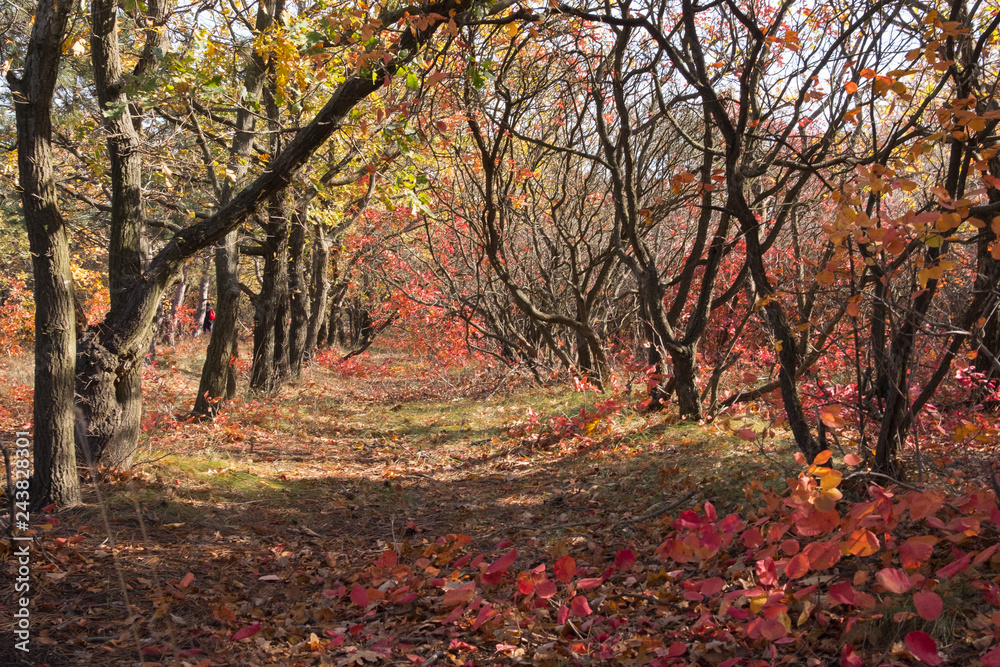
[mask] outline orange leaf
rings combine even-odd
[[[566,555],[558,559],[553,567],[553,571],[557,579],[566,583],[570,582],[576,573],[576,565],[575,560],[572,556]]]
[[[192,584],[195,578],[194,573],[188,572],[182,579],[179,583],[179,588],[186,588]]]
[[[816,455],[812,463],[815,465],[824,465],[830,460],[832,456],[832,452],[829,450],[824,450]]]
[[[879,540],[870,530],[864,529],[857,529],[848,538],[846,544],[849,553],[859,556],[868,556],[877,552],[880,546]]]
[[[852,95],[857,92],[858,86],[855,82],[846,82],[845,89],[847,93]]]

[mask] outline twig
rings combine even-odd
[[[697,489],[691,491],[682,498],[660,509],[653,510],[646,514],[636,518],[621,521],[614,525],[618,525],[627,522],[631,523],[635,523],[651,519],[682,505],[690,499],[697,493]]]
[[[433,654],[425,661],[421,664],[427,666],[431,665],[441,658],[445,655],[445,650],[438,650]]]
[[[860,476],[871,477],[878,477],[888,480],[901,487],[906,489],[920,492],[922,489],[902,482],[891,476],[886,474],[870,471],[858,471],[844,477],[844,481]]]
[[[625,593],[610,596],[606,599],[610,600],[627,599],[642,600],[654,603],[663,606],[671,606],[671,603],[665,601],[650,595]]]
[[[652,511],[640,516],[611,523],[610,526],[617,526],[629,523],[635,523],[651,519],[671,510],[685,503],[697,493],[697,490],[692,490],[682,498],[664,507]],[[599,519],[584,522],[537,527],[521,525],[517,525],[509,527],[511,529],[519,529],[537,531],[549,531],[570,528],[591,526],[606,523],[605,519]],[[487,534],[487,536],[506,529],[502,528]]]

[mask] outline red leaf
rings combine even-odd
[[[450,606],[459,605],[469,600],[475,592],[475,583],[470,583],[458,588],[450,589],[445,592],[443,599],[445,605]]]
[[[883,587],[890,592],[898,594],[904,593],[910,589],[912,585],[908,576],[904,571],[894,568],[884,568],[876,573],[876,578]]]
[[[792,557],[789,561],[786,567],[786,575],[790,581],[800,578],[809,572],[810,565],[808,557],[803,553],[799,553]]]
[[[929,559],[932,554],[934,545],[938,540],[936,537],[928,535],[926,536],[918,536],[909,538],[901,545],[899,553],[900,559],[904,568],[911,569],[916,569],[920,567]]]
[[[774,584],[777,578],[775,565],[773,560],[769,557],[757,561],[755,568],[758,579],[763,586],[770,586]]]
[[[1000,667],[1000,648],[999,646],[981,657],[981,661],[985,667]]]
[[[725,581],[719,577],[714,577],[703,581],[699,592],[706,597],[710,597],[720,592],[725,587]]]
[[[353,603],[362,607],[368,606],[369,602],[367,591],[359,585],[355,585],[350,594],[350,598]]]
[[[923,492],[915,492],[911,495],[909,507],[910,515],[913,520],[918,520],[937,513],[943,504],[945,498],[943,494],[937,491],[932,490]]]
[[[615,564],[617,569],[621,571],[629,569],[635,564],[635,556],[632,550],[627,548],[618,551],[615,557]]]
[[[835,601],[843,604],[854,605],[856,592],[851,583],[846,581],[832,585],[829,590],[829,597]]]
[[[933,638],[924,632],[920,631],[912,631],[905,637],[904,642],[908,650],[918,659],[927,664],[932,666],[942,664],[942,659],[938,653],[937,645]]]
[[[841,655],[841,663],[842,667],[863,667],[863,660],[856,654],[852,645],[848,644],[842,648]]]
[[[800,545],[798,541],[794,539],[787,539],[782,542],[780,546],[781,550],[788,556],[793,556],[800,551]]]
[[[558,559],[555,564],[553,570],[557,580],[569,583],[576,574],[576,565],[575,560],[572,556],[566,555]]]
[[[536,584],[535,589],[536,594],[539,598],[548,599],[552,597],[556,594],[557,590],[555,583],[551,579],[546,579]]]
[[[820,571],[831,568],[840,560],[841,554],[839,541],[828,541],[826,542],[814,542],[807,545],[804,549],[802,553],[809,559],[809,563],[812,570]]]
[[[535,590],[535,582],[530,572],[520,572],[517,577],[517,583],[519,592],[526,595]]]
[[[762,637],[772,642],[773,642],[786,636],[787,631],[781,621],[775,618],[766,620],[760,625],[760,633]]]
[[[256,622],[239,630],[233,634],[230,640],[234,642],[251,637],[261,630],[262,626],[261,622]]]
[[[586,596],[580,595],[574,598],[571,603],[571,609],[574,616],[583,617],[590,615],[592,611]]]
[[[971,554],[965,554],[953,562],[938,570],[936,574],[937,577],[948,579],[963,571],[968,568],[971,562]]]
[[[856,466],[860,465],[861,461],[860,457],[856,454],[852,454],[845,455],[844,460],[845,465],[852,466]]]
[[[478,630],[487,620],[492,617],[492,605],[488,603],[483,605],[478,614],[473,626],[474,630]]]
[[[939,595],[930,591],[922,591],[914,594],[914,602],[918,615],[926,621],[933,621],[939,617],[943,608],[943,602]]]
[[[487,575],[501,574],[505,573],[514,562],[517,556],[517,552],[515,548],[494,562],[487,568],[486,573]]]
[[[577,587],[582,590],[587,590],[595,588],[603,584],[605,580],[602,578],[586,578],[580,579],[577,583]]]
[[[678,657],[684,654],[687,650],[687,645],[682,642],[673,642],[668,649],[667,653],[667,657]]]
[[[565,605],[560,605],[557,614],[557,624],[563,625],[567,622],[569,615],[569,608]]]

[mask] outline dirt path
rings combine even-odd
[[[331,628],[349,628],[351,609],[324,604],[324,592],[348,586],[388,549],[409,561],[444,538],[472,552],[497,554],[516,543],[524,563],[545,564],[571,552],[592,563],[603,562],[627,545],[659,540],[655,520],[659,512],[697,505],[710,495],[720,512],[739,509],[744,480],[767,475],[749,450],[702,427],[670,425],[668,415],[642,415],[603,396],[560,388],[533,389],[473,373],[435,374],[416,361],[371,357],[352,364],[350,378],[317,365],[275,398],[241,401],[231,405],[213,425],[184,420],[178,413],[194,381],[167,356],[148,376],[142,466],[99,485],[108,512],[102,514],[95,487],[87,487],[88,506],[56,513],[57,524],[43,535],[35,585],[34,658],[50,664],[136,664],[139,644],[147,661],[195,665],[254,664],[268,656],[279,664],[337,664],[352,660],[355,653],[301,649],[316,637],[327,643]],[[441,648],[416,617],[403,632],[424,638],[411,654],[425,660]],[[258,622],[266,626],[253,640],[231,641],[235,633]],[[126,594],[134,616],[127,621]]]

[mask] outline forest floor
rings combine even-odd
[[[709,626],[679,631],[700,595],[650,596],[649,591],[677,576],[636,553],[651,557],[673,517],[686,510],[754,518],[747,487],[783,489],[800,469],[786,440],[774,438],[766,446],[732,436],[733,424],[678,424],[671,412],[645,413],[633,408],[641,396],[605,395],[563,386],[531,387],[513,375],[442,369],[430,360],[400,358],[383,349],[346,363],[315,364],[275,396],[233,401],[212,424],[189,419],[185,411],[198,385],[198,358],[189,347],[165,351],[145,374],[145,414],[140,452],[134,469],[85,482],[83,507],[54,510],[33,552],[31,664],[69,665],[432,664],[676,664],[719,665],[753,657],[741,643],[714,636]],[[565,596],[535,592],[534,621],[517,620],[517,598],[537,586],[541,564],[563,584],[583,575]],[[8,368],[3,419],[11,425],[30,421],[30,391],[18,390]],[[792,653],[790,664],[823,664],[841,648],[819,634]],[[0,630],[0,664],[13,665],[23,658]],[[634,627],[606,638],[597,617],[618,632],[617,616]],[[761,648],[762,664],[776,664],[781,654]],[[689,643],[665,641],[664,623]],[[510,576],[510,587],[489,588],[503,576]],[[585,610],[578,607],[582,591],[592,594]],[[9,590],[2,591],[0,603],[11,607]],[[868,639],[889,649],[892,638]]]

